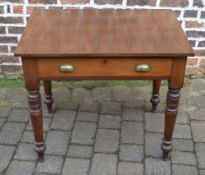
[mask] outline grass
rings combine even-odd
[[[0,107],[4,107],[8,106],[8,102],[6,101],[0,100]]]
[[[96,81],[92,80],[85,80],[81,81],[76,81],[69,83],[70,82],[65,82],[65,86],[70,88],[79,87],[89,88],[102,87],[108,87],[120,85],[125,86],[136,86],[141,87],[146,86],[150,84],[150,81],[134,80],[94,80]]]
[[[91,89],[97,87],[109,87],[118,85],[129,86],[136,86],[141,87],[146,86],[150,84],[150,81],[136,80],[84,80],[80,81],[64,81],[58,82],[60,81],[54,81],[52,84],[54,88],[63,87],[73,88],[77,87],[81,87]],[[23,88],[24,86],[24,80],[22,76],[18,76],[20,77],[10,77],[0,78],[0,88]]]
[[[24,87],[24,82],[23,78],[19,77],[20,78],[1,78],[0,81],[0,88],[19,88]]]

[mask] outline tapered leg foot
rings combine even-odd
[[[51,81],[44,81],[44,89],[45,93],[44,102],[47,106],[47,109],[48,113],[52,113],[53,112],[52,105],[53,104],[52,91]]]
[[[161,80],[153,80],[153,87],[152,96],[150,100],[150,101],[152,105],[152,112],[155,112],[157,109],[157,107],[160,101],[160,100],[159,96],[160,97],[159,93]]]
[[[36,153],[38,154],[38,160],[40,161],[44,161],[44,153],[46,149],[46,145],[42,142],[35,142],[35,148],[34,148]]]
[[[163,155],[162,156],[164,160],[168,159],[170,154],[170,152],[172,149],[172,138],[173,132],[175,125],[177,115],[179,100],[180,96],[179,91],[180,93],[180,89],[172,89],[170,87],[167,96],[167,105],[165,115],[165,122],[164,133],[164,137],[162,145],[162,151]]]
[[[164,140],[163,140],[161,148],[162,150],[162,159],[164,160],[168,160],[170,157],[170,153],[172,149],[172,145],[171,142],[172,141],[168,142]]]
[[[163,151],[163,155],[162,159],[165,161],[170,159],[170,152],[168,151]]]

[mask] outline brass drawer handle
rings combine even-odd
[[[147,72],[151,71],[151,66],[148,64],[138,64],[138,66],[137,64],[135,68],[136,72]]]
[[[59,67],[59,71],[65,73],[73,72],[74,70],[74,66],[70,64],[63,64],[65,65],[60,65]]]

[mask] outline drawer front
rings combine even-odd
[[[89,59],[83,58],[85,59],[70,58],[72,59],[64,58],[60,58],[56,59],[50,58],[45,58],[43,59],[39,59],[37,65],[38,73],[39,77],[47,79],[51,78],[56,79],[136,79],[134,78],[148,79],[156,77],[167,78],[171,75],[173,60],[166,58],[161,59],[153,58],[147,59],[149,58],[135,59],[130,58],[122,59],[116,59],[112,58],[108,59]]]

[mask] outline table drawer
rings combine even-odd
[[[37,63],[37,68],[38,74],[40,78],[68,79],[99,79],[97,78],[106,79],[133,79],[137,78],[144,79],[149,79],[154,77],[158,77],[158,78],[162,77],[166,78],[171,75],[172,67],[173,60],[166,58],[161,59],[153,58],[146,58],[138,59],[126,58],[116,59],[112,58],[108,59],[98,59],[90,58],[92,59],[82,58],[83,59],[73,58],[70,59],[66,58],[60,58],[56,59],[48,58],[39,59]]]

